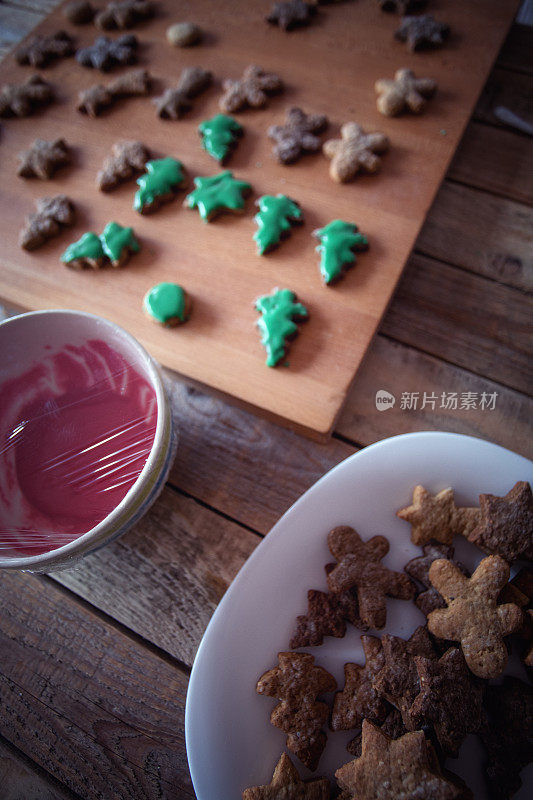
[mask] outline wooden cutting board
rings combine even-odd
[[[2,120],[0,134],[0,296],[27,309],[72,308],[93,312],[114,320],[136,336],[163,365],[297,429],[318,437],[329,434],[361,361],[384,312],[515,11],[515,3],[498,0],[436,0],[429,5],[436,18],[451,25],[452,37],[441,50],[413,54],[392,37],[400,18],[381,12],[375,0],[363,0],[320,6],[310,27],[285,33],[263,21],[270,4],[261,0],[242,2],[203,0],[173,5],[170,1],[158,3],[158,17],[134,29],[141,42],[140,63],[154,78],[153,97],[177,82],[182,68],[197,64],[214,72],[215,85],[195,100],[193,110],[178,121],[159,120],[149,98],[126,99],[94,120],[75,111],[78,90],[98,82],[107,83],[121,70],[103,75],[66,58],[39,72],[57,89],[58,102],[28,118]],[[215,175],[220,167],[201,148],[196,126],[217,112],[223,78],[239,78],[245,66],[252,62],[279,74],[287,85],[284,93],[272,98],[267,109],[236,114],[246,131],[228,165],[236,177],[250,182],[254,189],[243,216],[226,214],[207,224],[181,203],[195,176]],[[357,177],[351,184],[337,185],[328,176],[329,161],[320,154],[307,156],[288,167],[275,162],[266,132],[271,124],[283,123],[285,110],[292,105],[329,116],[330,126],[324,138],[337,137],[341,123],[354,119],[369,131],[384,131],[392,142],[378,175]],[[142,139],[155,157],[170,155],[182,160],[188,173],[187,188],[153,215],[141,216],[132,209],[134,181],[107,195],[95,189],[94,177],[114,142],[124,137]],[[277,287],[293,288],[311,315],[291,347],[285,364],[269,369],[256,326],[255,299]],[[133,226],[143,248],[123,269],[76,272],[58,260],[66,245],[88,230],[100,232],[109,220]],[[312,231],[335,218],[355,222],[368,237],[371,245],[340,283],[328,288],[322,284]],[[376,110],[374,82],[404,66],[438,81],[439,91],[421,116],[384,117]],[[78,224],[31,254],[18,246],[18,233],[36,198],[65,192],[78,207]],[[300,202],[306,220],[280,248],[261,258],[255,248],[254,200],[261,195],[282,193]],[[192,295],[195,309],[188,324],[169,330],[156,326],[141,312],[144,292],[160,281],[179,281]],[[17,153],[30,146],[36,136],[47,139],[63,136],[74,151],[74,164],[57,172],[52,181],[24,180],[16,176]],[[192,19],[206,31],[203,44],[178,50],[167,45],[164,31],[172,21]],[[95,26],[70,26],[58,9],[36,31],[43,34],[66,28],[82,47],[94,42]],[[0,83],[24,81],[33,71],[9,57],[0,65]]]

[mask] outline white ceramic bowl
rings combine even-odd
[[[143,515],[162,489],[170,468],[177,443],[177,437],[169,403],[158,366],[148,353],[131,335],[114,323],[92,314],[66,310],[51,310],[28,313],[9,318],[0,324],[0,393],[3,384],[36,364],[52,350],[57,351],[66,345],[82,345],[92,339],[100,339],[125,358],[153,388],[157,404],[157,421],[154,439],[147,461],[135,482],[118,505],[97,525],[69,543],[39,555],[17,556],[0,554],[0,568],[21,569],[31,571],[48,571],[69,566],[79,558],[103,546],[124,533]]]

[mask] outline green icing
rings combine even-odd
[[[261,196],[257,202],[260,210],[254,219],[258,226],[258,230],[253,237],[257,243],[258,253],[263,254],[269,249],[279,243],[282,237],[290,231],[291,225],[303,220],[302,212],[298,205],[288,197],[281,194],[275,196]]]
[[[267,352],[266,364],[271,367],[275,366],[284,355],[286,339],[296,334],[297,326],[293,319],[306,318],[308,314],[307,309],[300,303],[295,303],[295,293],[288,289],[276,289],[269,295],[260,297],[256,302],[255,307],[262,315],[257,324],[262,334],[261,341]]]
[[[163,282],[153,287],[144,297],[144,308],[151,316],[159,322],[165,323],[176,318],[182,322],[185,322],[185,293],[181,286],[175,283],[167,282]]]
[[[105,254],[100,238],[94,232],[87,232],[78,240],[69,245],[61,256],[61,261],[67,264],[80,259],[97,260],[103,258]]]
[[[236,139],[242,132],[243,128],[235,119],[227,115],[219,114],[210,119],[203,121],[199,126],[198,130],[202,137],[202,146],[207,152],[207,153],[220,162],[224,160],[235,143]]]
[[[135,237],[132,227],[124,227],[115,222],[110,222],[105,227],[103,232],[99,237],[101,241],[103,250],[105,254],[114,265],[119,262],[123,254],[124,249],[136,253],[140,251],[140,246]]]
[[[361,251],[367,249],[368,243],[367,237],[358,232],[358,227],[354,224],[344,222],[340,220],[334,220],[323,228],[314,231],[313,235],[320,239],[321,244],[316,249],[321,255],[320,270],[326,284],[330,283],[340,276],[344,268],[355,264],[356,260],[355,251]]]
[[[181,162],[171,157],[150,161],[146,163],[146,173],[137,179],[137,183],[140,188],[135,194],[134,201],[134,210],[141,211],[145,206],[153,203],[157,197],[168,194],[183,182],[184,177]]]
[[[203,178],[199,177],[193,179],[196,189],[186,196],[185,203],[189,208],[198,208],[200,215],[204,221],[208,221],[211,214],[222,209],[239,210],[244,208],[244,199],[243,195],[251,190],[251,184],[234,179],[231,172],[227,170],[217,175]]]

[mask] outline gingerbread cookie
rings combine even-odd
[[[376,636],[362,635],[361,640],[365,655],[365,667],[351,662],[344,665],[345,684],[343,689],[335,694],[330,724],[333,731],[347,730],[361,726],[363,719],[369,719],[377,723],[383,722],[387,714],[387,705],[384,699],[373,687],[373,682],[377,675],[384,665],[384,659],[381,642]]]
[[[79,240],[69,245],[61,257],[61,261],[70,267],[77,269],[88,267],[95,269],[99,268],[109,263],[114,267],[120,267],[127,261],[130,255],[139,252],[140,246],[131,227],[124,227],[115,222],[111,222],[106,225],[103,232],[98,236],[92,232],[85,233]]]
[[[145,166],[147,172],[136,180],[140,188],[135,194],[133,208],[141,213],[148,213],[157,209],[160,205],[173,199],[178,189],[184,181],[183,166],[181,162],[171,157],[168,157],[147,162]]]
[[[224,163],[236,145],[238,138],[242,136],[243,132],[243,128],[235,119],[230,116],[222,114],[218,114],[210,119],[202,122],[198,127],[198,131],[202,137],[202,147],[207,153],[221,163]]]
[[[325,142],[322,149],[325,156],[331,160],[330,171],[331,178],[337,182],[347,182],[351,180],[361,171],[373,173],[379,169],[381,161],[377,154],[385,152],[389,146],[389,140],[383,133],[366,134],[360,125],[353,122],[349,122],[342,125],[341,130],[341,139],[330,139]]]
[[[275,156],[281,163],[288,164],[292,163],[305,153],[313,153],[319,151],[321,147],[321,141],[318,134],[325,130],[328,124],[328,116],[316,114],[306,114],[299,108],[294,107],[287,112],[285,125],[271,126],[268,130],[268,135],[275,143],[273,150]]]
[[[65,5],[61,11],[68,21],[76,25],[81,25],[90,23],[93,19],[96,11],[88,0],[73,0]]]
[[[345,793],[346,800],[387,800],[415,800],[421,798],[436,800],[460,800],[471,796],[459,782],[448,773],[446,777],[442,775],[437,757],[431,745],[426,739],[422,731],[406,733],[397,740],[392,740],[369,720],[364,720],[362,732],[362,753],[360,758],[355,759],[338,769],[335,774],[339,786]]]
[[[94,68],[104,72],[110,71],[116,66],[123,66],[135,63],[137,58],[138,39],[132,34],[126,34],[113,41],[105,36],[97,37],[93,45],[78,50],[76,54],[76,59],[80,65],[89,68]]]
[[[262,255],[274,248],[285,238],[290,234],[291,226],[303,223],[303,215],[299,205],[292,199],[279,193],[277,196],[265,195],[261,197],[256,201],[259,211],[254,218],[258,228],[253,237],[257,244],[258,253]]]
[[[321,255],[320,264],[320,271],[326,285],[332,284],[341,278],[345,270],[356,263],[356,252],[361,252],[368,249],[368,238],[360,233],[356,225],[339,220],[334,220],[323,228],[314,230],[313,235],[321,241],[315,250]]]
[[[244,197],[251,192],[251,185],[247,182],[234,179],[231,171],[227,170],[217,175],[209,177],[198,177],[194,179],[195,190],[185,197],[184,206],[191,208],[197,208],[203,221],[209,221],[224,210],[239,212],[243,211],[245,203]]]
[[[213,78],[212,73],[199,67],[190,67],[183,70],[176,87],[166,89],[164,93],[153,100],[158,116],[164,119],[176,120],[192,108],[192,99],[197,96],[210,86]]]
[[[112,191],[120,184],[130,179],[137,173],[143,171],[149,158],[149,153],[146,147],[139,141],[122,140],[113,145],[111,155],[104,160],[102,169],[97,174],[96,183],[99,189],[105,192]]]
[[[387,634],[382,637],[383,659],[385,664],[373,680],[372,685],[377,694],[390,702],[400,711],[404,725],[409,729],[413,729],[412,720],[410,713],[411,706],[420,690],[418,675],[415,658],[421,656],[429,660],[435,660],[437,656],[426,627],[419,626],[408,640]]]
[[[433,562],[439,559],[447,559],[456,565],[467,578],[471,575],[462,564],[453,560],[454,551],[453,547],[431,542],[423,546],[423,556],[412,559],[405,565],[404,569],[409,576],[424,587],[424,591],[418,593],[414,602],[426,617],[434,609],[447,607],[444,599],[432,585],[429,579],[429,570]]]
[[[396,511],[397,516],[411,524],[411,541],[416,545],[421,546],[433,540],[442,544],[450,545],[454,536],[460,534],[468,538],[479,520],[480,512],[478,508],[457,507],[455,503],[453,489],[449,488],[442,490],[433,496],[422,485],[417,485],[413,491],[413,501],[411,505]]]
[[[328,536],[328,547],[338,563],[328,576],[328,589],[333,592],[339,592],[356,587],[358,592],[359,614],[364,624],[378,629],[384,627],[386,620],[386,596],[407,600],[414,597],[415,587],[406,574],[394,572],[381,564],[381,559],[389,552],[389,542],[384,536],[375,536],[365,543],[353,528],[346,526],[339,526],[331,531]]]
[[[36,201],[37,212],[29,216],[20,234],[19,241],[21,247],[30,251],[40,247],[49,239],[61,233],[62,229],[73,225],[75,221],[75,208],[69,198],[62,194],[49,198],[42,198]]]
[[[97,116],[105,109],[113,105],[117,100],[122,98],[140,96],[148,94],[150,88],[151,78],[147,71],[139,69],[131,71],[120,76],[106,86],[95,85],[79,93],[77,109],[80,113],[84,113],[93,118]]]
[[[433,726],[439,744],[445,754],[456,758],[462,743],[467,736],[478,731],[482,720],[482,690],[480,684],[473,679],[462,654],[457,648],[451,647],[438,660],[415,656],[414,660],[418,674],[420,691],[409,710],[411,724],[410,729],[419,728],[429,724]]]
[[[128,29],[135,26],[136,24],[152,17],[154,13],[154,4],[148,0],[112,0],[103,10],[98,12],[94,21],[96,26],[102,29],[108,30],[119,29]]]
[[[406,42],[409,50],[413,52],[424,49],[441,47],[450,34],[450,29],[448,25],[438,22],[430,15],[420,15],[418,16],[406,16],[402,18],[401,25],[395,33],[395,38],[402,42]]]
[[[43,68],[49,65],[54,60],[70,56],[74,53],[74,41],[70,35],[61,30],[54,34],[49,36],[35,36],[28,42],[20,46],[15,52],[15,58],[20,65],[29,65],[36,68]]]
[[[315,770],[326,743],[327,738],[322,728],[328,717],[329,709],[325,703],[315,701],[318,694],[335,691],[337,682],[324,668],[314,665],[314,657],[306,653],[282,652],[278,654],[279,666],[272,669],[262,675],[257,683],[256,689],[258,693],[274,697],[281,701],[271,713],[270,720],[272,724],[287,733],[286,747],[293,753],[311,770]]]
[[[294,292],[288,289],[274,289],[272,293],[258,298],[254,306],[261,314],[261,318],[256,323],[261,333],[261,341],[267,352],[266,365],[272,367],[276,366],[285,355],[290,340],[296,336],[298,329],[295,320],[300,321],[307,319],[308,315],[307,309],[298,301]]]
[[[244,70],[242,79],[236,81],[227,79],[222,82],[224,93],[219,102],[219,106],[222,111],[230,114],[248,107],[255,108],[263,108],[267,103],[268,95],[282,91],[283,84],[280,78],[272,73],[266,73],[260,66],[250,65]]]
[[[0,117],[24,117],[28,116],[35,110],[51,103],[55,98],[54,92],[52,86],[37,75],[33,75],[21,84],[6,84],[0,88]]]
[[[480,494],[480,518],[476,527],[467,534],[468,539],[486,552],[500,555],[510,562],[519,559],[525,559],[533,561],[533,495],[529,483],[519,480],[505,496],[501,497],[489,494]]]
[[[437,82],[430,78],[416,78],[413,72],[409,69],[401,69],[396,72],[393,80],[385,79],[379,79],[375,84],[375,90],[378,95],[377,108],[384,116],[395,116],[407,110],[418,114],[423,110],[426,104],[426,100],[433,96],[437,88]]]
[[[40,139],[36,139],[32,144],[31,148],[19,154],[18,158],[20,162],[16,173],[23,178],[31,178],[35,177],[44,180],[51,178],[57,169],[71,163],[71,152],[64,139],[58,139],[51,141],[47,141]]]
[[[171,327],[182,324],[189,318],[192,304],[190,296],[179,284],[171,282],[162,282],[151,288],[146,294],[143,301],[143,307],[146,313],[154,320],[164,326]]]
[[[243,791],[242,800],[292,800],[330,800],[330,782],[324,778],[313,779],[308,781],[301,780],[297,771],[289,757],[283,752],[275,768],[271,782],[267,785],[248,788]]]
[[[436,637],[460,642],[468,666],[475,675],[482,678],[496,678],[504,671],[507,661],[507,650],[505,646],[504,637],[520,629],[523,622],[522,610],[513,603],[498,605],[498,595],[509,578],[509,566],[500,556],[489,556],[480,563],[471,578],[466,578],[454,564],[445,560],[437,560],[430,566],[429,575],[431,583],[444,598],[447,604],[446,608],[432,611],[428,617],[428,628]]]
[[[286,32],[309,24],[316,10],[314,5],[303,0],[287,0],[287,1],[275,3],[265,20],[271,24],[276,25]]]

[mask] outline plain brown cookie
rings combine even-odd
[[[314,657],[308,653],[280,652],[278,656],[279,665],[265,673],[259,679],[256,686],[257,693],[277,698],[281,701],[273,710],[270,717],[271,723],[287,734],[286,747],[293,753],[311,770],[315,770],[326,743],[327,738],[322,728],[328,717],[329,707],[324,703],[315,701],[318,694],[335,691],[337,682],[324,668],[314,665]]]
[[[510,562],[520,559],[526,559],[533,562],[533,495],[529,483],[519,480],[505,496],[501,497],[490,494],[480,494],[480,518],[478,524],[468,535],[468,539],[487,553],[498,554]]]
[[[344,664],[344,673],[345,679],[344,688],[335,695],[330,725],[333,731],[348,730],[360,726],[365,718],[369,719],[377,723],[383,722],[387,713],[387,706],[383,698],[373,687],[373,680],[384,665],[384,656],[379,638],[367,635],[362,635],[361,640],[365,655],[365,665],[350,663]]]
[[[397,516],[411,524],[411,541],[418,546],[422,546],[433,540],[442,544],[450,545],[455,535],[461,534],[467,538],[479,520],[480,512],[478,508],[459,508],[455,505],[453,489],[447,488],[433,495],[422,486],[418,485],[414,488],[412,504],[397,511]]]

